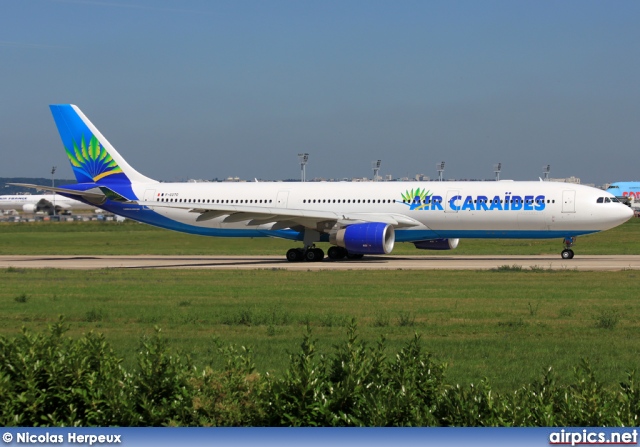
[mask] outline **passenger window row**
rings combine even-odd
[[[472,203],[505,203],[505,200],[495,200],[491,199],[483,200],[474,199]],[[403,200],[402,203],[419,203],[430,204],[432,200],[424,199],[422,201],[418,200]],[[524,203],[528,203],[533,204],[534,202],[540,204],[545,203],[545,200],[521,200],[518,202]],[[555,203],[555,200],[547,199],[546,203]],[[512,203],[517,202],[512,199],[506,203]],[[440,203],[442,202],[437,202]]]
[[[273,203],[272,199],[230,199],[188,199],[166,198],[161,197],[156,200],[162,202],[187,203],[191,203],[195,204],[200,203],[214,204],[212,203],[221,204],[235,204],[239,203],[244,204],[262,204]]]
[[[328,199],[303,199],[303,203],[393,203],[395,200],[387,199]]]
[[[272,203],[273,199],[185,199],[158,197],[155,201],[164,202],[182,203],[223,204],[265,204]],[[303,203],[362,203],[395,203],[394,199],[303,199]],[[402,203],[418,203],[431,204],[431,199],[425,199],[421,200],[403,200]],[[505,203],[505,200],[494,201],[493,199],[483,200],[474,199],[473,203]],[[601,197],[597,199],[597,203],[619,202],[614,198],[605,198]],[[522,200],[521,203],[544,203],[544,200],[530,200],[526,201]],[[555,203],[554,199],[547,199],[545,203]],[[513,203],[515,202],[512,198],[508,203]]]

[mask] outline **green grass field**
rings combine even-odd
[[[418,331],[428,349],[450,365],[449,378],[460,383],[475,382],[486,375],[500,389],[512,389],[552,366],[565,378],[581,358],[590,358],[607,383],[622,380],[626,369],[639,367],[639,334],[638,273],[630,271],[598,273],[568,271],[426,272],[404,271],[295,272],[281,271],[132,270],[75,271],[10,269],[0,272],[2,308],[0,331],[5,334],[17,333],[22,325],[39,331],[63,314],[72,325],[72,332],[79,333],[95,330],[104,333],[122,355],[128,357],[136,350],[140,334],[151,333],[154,326],[160,326],[174,348],[190,353],[199,365],[216,364],[214,340],[253,346],[259,371],[282,370],[288,360],[285,352],[295,350],[307,322],[326,349],[343,337],[345,323],[356,317],[363,337],[372,342],[384,333],[394,350]]]
[[[397,348],[419,332],[426,347],[448,365],[448,382],[467,384],[488,376],[497,390],[511,390],[537,377],[551,365],[566,380],[582,358],[589,358],[602,381],[612,386],[624,378],[627,369],[640,369],[639,271],[604,272],[549,271],[541,269],[522,271],[506,267],[500,271],[321,271],[292,272],[281,270],[230,271],[196,270],[112,270],[84,271],[7,269],[0,272],[0,334],[17,334],[22,326],[41,331],[64,314],[76,335],[93,330],[104,333],[127,362],[137,349],[140,336],[160,327],[174,349],[189,353],[198,365],[217,364],[215,340],[252,346],[258,371],[282,371],[288,362],[287,353],[296,349],[306,324],[310,324],[322,350],[343,339],[347,321],[357,319],[361,336],[372,343],[384,334],[389,340],[389,350]],[[0,254],[283,254],[291,241],[210,239],[169,232],[138,224],[66,223],[62,224],[7,224],[0,226]],[[576,254],[640,253],[640,219],[608,232],[579,238]],[[461,240],[460,249],[446,254],[520,254],[559,253],[561,241],[495,241]],[[424,254],[407,244],[400,244],[399,253]]]

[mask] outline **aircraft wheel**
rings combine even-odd
[[[308,249],[305,254],[305,260],[308,262],[317,262],[321,261],[324,257],[324,252],[320,249]]]
[[[294,248],[287,250],[286,257],[289,262],[299,262],[303,260],[304,258],[302,250],[295,248]]]
[[[571,259],[574,257],[574,253],[573,250],[569,249],[566,249],[562,251],[561,255],[563,259]]]
[[[343,259],[346,255],[346,250],[341,247],[335,246],[333,246],[329,248],[327,253],[329,258],[332,260],[339,260]]]

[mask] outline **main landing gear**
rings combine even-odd
[[[287,251],[286,257],[289,262],[300,262],[304,261],[309,262],[319,262],[323,260],[325,255],[323,250],[315,247],[315,243],[321,240],[320,234],[317,230],[306,229],[303,238],[303,244],[304,248],[292,248]],[[328,250],[328,257],[332,260],[340,260],[345,258],[354,260],[363,258],[363,254],[350,254],[347,249],[337,246],[331,246]]]
[[[321,249],[313,246],[306,249],[300,248],[294,248],[287,250],[286,257],[289,262],[300,262],[304,261],[311,262],[319,262],[323,260],[324,256],[324,251]]]
[[[563,240],[563,243],[565,248],[561,253],[562,258],[565,259],[572,259],[574,256],[574,252],[571,248],[575,242],[575,238],[573,237],[568,237]]]
[[[323,260],[325,254],[323,250],[315,247],[315,242],[320,241],[320,233],[317,231],[308,229],[304,231],[303,244],[304,248],[294,248],[287,250],[286,257],[289,262],[300,262],[304,261],[309,262],[319,262]]]
[[[287,250],[286,257],[289,262],[300,262],[304,261],[309,262],[319,262],[323,260],[325,254],[324,254],[323,250],[313,245],[305,249],[303,248],[294,248]],[[360,259],[365,255],[361,254],[350,254],[344,247],[333,246],[329,248],[327,255],[330,259],[335,261],[344,259],[345,258],[352,260]]]

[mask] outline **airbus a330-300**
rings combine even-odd
[[[624,223],[633,215],[633,211],[608,192],[580,185],[538,181],[454,182],[332,182],[168,183],[155,181],[132,168],[75,104],[50,106],[65,149],[78,183],[54,188],[36,185],[23,185],[52,191],[128,218],[167,229],[199,235],[221,237],[272,237],[301,242],[301,246],[292,248],[285,254],[289,261],[322,261],[326,254],[314,244],[329,241],[328,257],[333,260],[361,258],[365,254],[390,254],[396,242],[411,242],[419,249],[454,249],[463,238],[562,239],[564,247],[561,253],[566,260],[574,257],[572,246],[576,237],[609,229]]]

